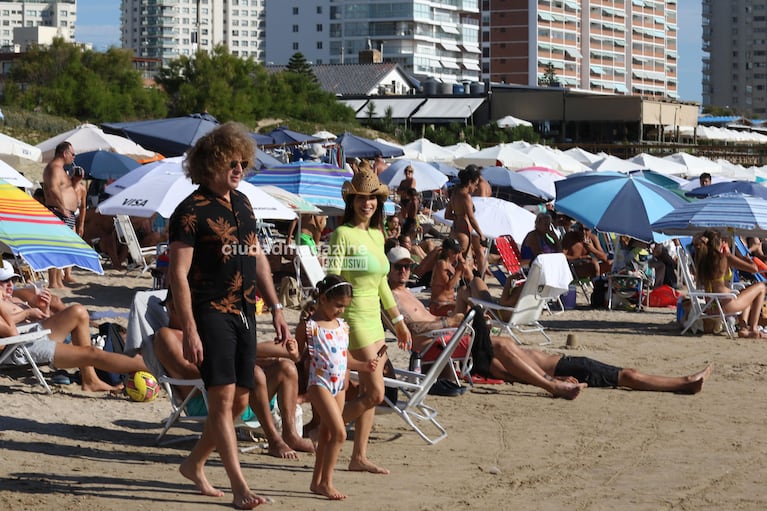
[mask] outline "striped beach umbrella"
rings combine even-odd
[[[97,253],[71,229],[39,202],[9,183],[0,179],[0,248],[24,260],[35,271],[75,266],[103,275],[103,271]]]
[[[555,209],[581,222],[587,227],[601,231],[625,235],[647,242],[660,239],[653,232],[651,224],[662,216],[687,203],[684,199],[668,190],[642,178],[617,172],[601,171],[573,175],[555,183],[556,193]]]
[[[761,237],[767,235],[767,201],[763,198],[740,194],[727,194],[707,198],[684,204],[652,223],[653,230],[670,235],[688,235],[708,229],[716,229],[732,231],[742,235],[751,235]]]

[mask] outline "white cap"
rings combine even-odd
[[[413,261],[410,252],[405,248],[401,246],[395,246],[388,252],[387,256],[390,263],[397,263],[404,260],[407,260],[412,263]]]
[[[15,273],[14,269],[12,265],[8,260],[4,260],[2,269],[0,269],[0,281],[6,281],[14,277],[21,278],[19,274]]]

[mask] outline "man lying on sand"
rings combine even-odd
[[[704,383],[713,370],[712,364],[692,375],[674,377],[646,374],[631,368],[619,368],[585,357],[572,357],[530,349],[523,349],[510,338],[487,335],[487,330],[482,321],[475,322],[475,347],[491,344],[491,359],[487,373],[480,368],[480,375],[500,379],[512,383],[517,382],[535,385],[548,391],[556,397],[576,398],[583,387],[621,387],[638,390],[695,394],[701,391]],[[401,247],[394,247],[388,255],[391,264],[389,283],[395,299],[408,327],[414,335],[414,347],[429,338],[419,334],[447,327],[458,327],[463,317],[463,313],[444,318],[438,317],[430,313],[423,304],[404,284],[408,281],[410,257],[406,250]],[[482,341],[481,336],[489,337],[489,343]],[[475,371],[479,358],[475,355]]]
[[[59,313],[51,314],[48,303],[50,295],[41,294],[37,296],[43,303],[38,303],[42,308],[17,301],[13,296],[14,282],[19,278],[7,260],[0,270],[0,337],[18,335],[17,324],[39,322],[42,328],[52,330],[48,337],[34,342],[27,347],[36,364],[53,366],[60,369],[80,367],[82,389],[86,391],[118,391],[121,386],[113,386],[101,380],[96,373],[95,368],[118,373],[130,373],[147,369],[141,356],[131,357],[120,354],[106,352],[91,345],[88,313],[82,305],[76,304],[67,307]],[[20,365],[26,364],[23,358],[18,358],[10,356],[9,363]],[[70,333],[72,344],[62,343]]]

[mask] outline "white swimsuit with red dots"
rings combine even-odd
[[[345,376],[347,368],[347,354],[349,339],[349,326],[342,319],[338,318],[338,326],[334,329],[326,329],[320,326],[312,319],[307,320],[306,325],[310,359],[310,366],[308,386],[316,385],[325,388],[334,396],[344,388]]]

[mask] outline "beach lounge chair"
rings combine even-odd
[[[294,261],[297,279],[300,285],[305,299],[309,297],[311,293],[318,283],[325,277],[326,273],[317,255],[313,254],[310,247],[306,245],[297,245],[296,248]]]
[[[498,327],[504,332],[510,335],[518,344],[522,344],[522,340],[514,332],[521,333],[540,332],[546,339],[541,345],[553,343],[538,320],[548,301],[557,299],[563,293],[568,291],[570,282],[572,278],[570,267],[564,254],[560,253],[554,254],[541,254],[533,261],[522,289],[516,305],[512,307],[503,306],[496,303],[474,298],[470,299],[472,303],[480,305],[488,311],[494,327]],[[502,315],[509,315],[508,321],[502,319]]]
[[[395,368],[396,378],[385,377],[384,382],[386,387],[398,389],[398,397],[396,404],[387,396],[383,397],[387,408],[398,415],[425,441],[432,446],[447,437],[447,431],[437,420],[437,409],[425,403],[429,391],[449,363],[454,352],[460,343],[463,336],[468,333],[473,337],[474,333],[471,327],[475,314],[482,313],[476,308],[470,311],[461,323],[455,330],[444,348],[426,373],[418,373]],[[437,433],[424,431],[427,426]],[[352,379],[358,378],[357,373],[352,372]]]
[[[700,320],[711,318],[720,319],[729,338],[736,338],[734,327],[726,318],[738,316],[740,312],[728,314],[723,311],[720,301],[737,298],[737,292],[723,293],[716,293],[699,290],[690,270],[690,263],[689,256],[684,247],[679,246],[677,250],[679,270],[683,277],[687,291],[687,295],[690,299],[690,310],[683,324],[681,335],[692,329],[704,329],[696,325]]]
[[[141,268],[141,273],[146,272],[150,267],[146,260],[146,256],[157,254],[158,250],[157,246],[149,247],[141,247],[132,224],[128,215],[116,215],[114,218],[114,224],[118,242],[127,246],[130,258],[132,262],[128,265],[128,270],[137,268]]]
[[[498,252],[505,271],[498,264],[489,264],[489,270],[503,287],[509,277],[513,279],[513,287],[523,285],[526,279],[525,271],[521,261],[521,255],[518,247],[511,235],[505,235],[497,237],[493,240]]]
[[[4,347],[0,353],[0,366],[4,365],[12,357],[16,357],[30,366],[37,380],[44,388],[48,394],[53,394],[40,370],[28,350],[27,346],[37,340],[43,338],[51,332],[50,330],[40,330],[28,331],[15,336],[8,337],[0,339],[0,346]],[[31,327],[39,326],[35,324]]]

